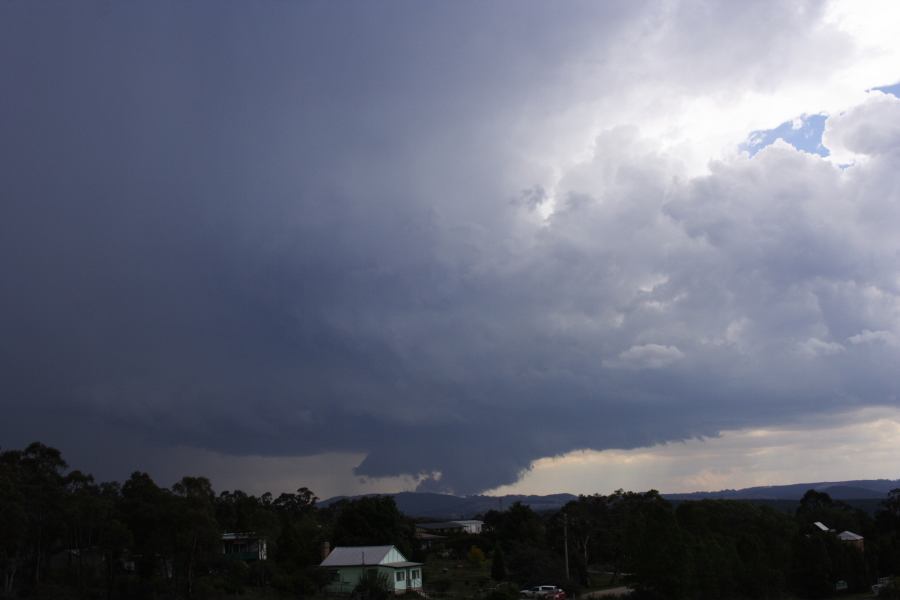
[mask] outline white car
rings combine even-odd
[[[561,596],[560,600],[565,597],[565,592],[556,586],[552,585],[540,585],[519,591],[522,598],[535,598],[556,600]]]

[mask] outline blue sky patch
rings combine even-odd
[[[883,92],[887,94],[891,94],[897,97],[900,97],[900,82],[887,86],[883,86],[872,88],[876,90]]]
[[[783,123],[774,129],[754,131],[748,136],[747,141],[740,145],[740,149],[748,152],[751,157],[764,148],[772,144],[779,138],[801,151],[817,154],[824,157],[829,155],[829,150],[821,144],[826,117],[823,113],[813,115],[804,115]]]

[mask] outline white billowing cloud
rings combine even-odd
[[[633,346],[619,355],[617,360],[605,362],[609,366],[614,367],[636,369],[656,369],[669,366],[679,361],[685,356],[676,346],[667,346],[656,344],[645,344],[638,346]]]
[[[799,345],[800,352],[808,357],[812,358],[822,356],[829,356],[841,353],[845,350],[844,346],[836,342],[829,342],[821,340],[817,338],[810,338]]]
[[[863,331],[847,338],[848,343],[855,345],[862,344],[880,343],[891,346],[898,345],[898,340],[896,335],[889,331],[877,331],[863,330]]]
[[[852,163],[859,158],[900,152],[900,98],[877,91],[872,91],[865,102],[830,118],[826,123],[826,129],[823,135],[823,142],[832,152],[835,161],[842,163]]]

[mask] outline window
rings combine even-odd
[[[410,578],[413,579],[419,579],[420,575],[419,574],[419,569],[415,569],[410,572]]]
[[[403,571],[397,571],[396,574],[396,581],[399,582],[403,582],[405,579],[405,572]]]

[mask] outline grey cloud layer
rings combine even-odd
[[[548,201],[546,147],[563,146],[584,106],[612,109],[646,93],[648,74],[711,92],[737,85],[766,88],[773,54],[753,55],[761,47],[777,48],[780,56],[816,52],[791,27],[817,18],[805,3],[779,14],[783,27],[747,31],[727,56],[708,52],[748,17],[696,2],[686,13],[632,3],[585,5],[559,16],[549,6],[513,14],[491,6],[473,11],[398,5],[378,11],[358,7],[222,4],[96,5],[93,10],[8,3],[2,7],[0,121],[4,183],[0,222],[0,318],[2,322],[3,437],[15,444],[43,435],[99,445],[111,429],[145,440],[148,447],[183,444],[235,454],[301,455],[337,450],[369,453],[358,472],[369,476],[442,472],[422,486],[468,493],[512,481],[535,459],[579,448],[633,447],[867,404],[896,404],[897,271],[897,132],[886,128],[898,101],[884,96],[829,121],[827,138],[869,158],[844,171],[783,146],[771,147],[752,159],[716,164],[705,178],[673,179],[681,167],[632,127],[607,127],[595,141],[591,158],[562,172],[547,223],[535,214]]]

